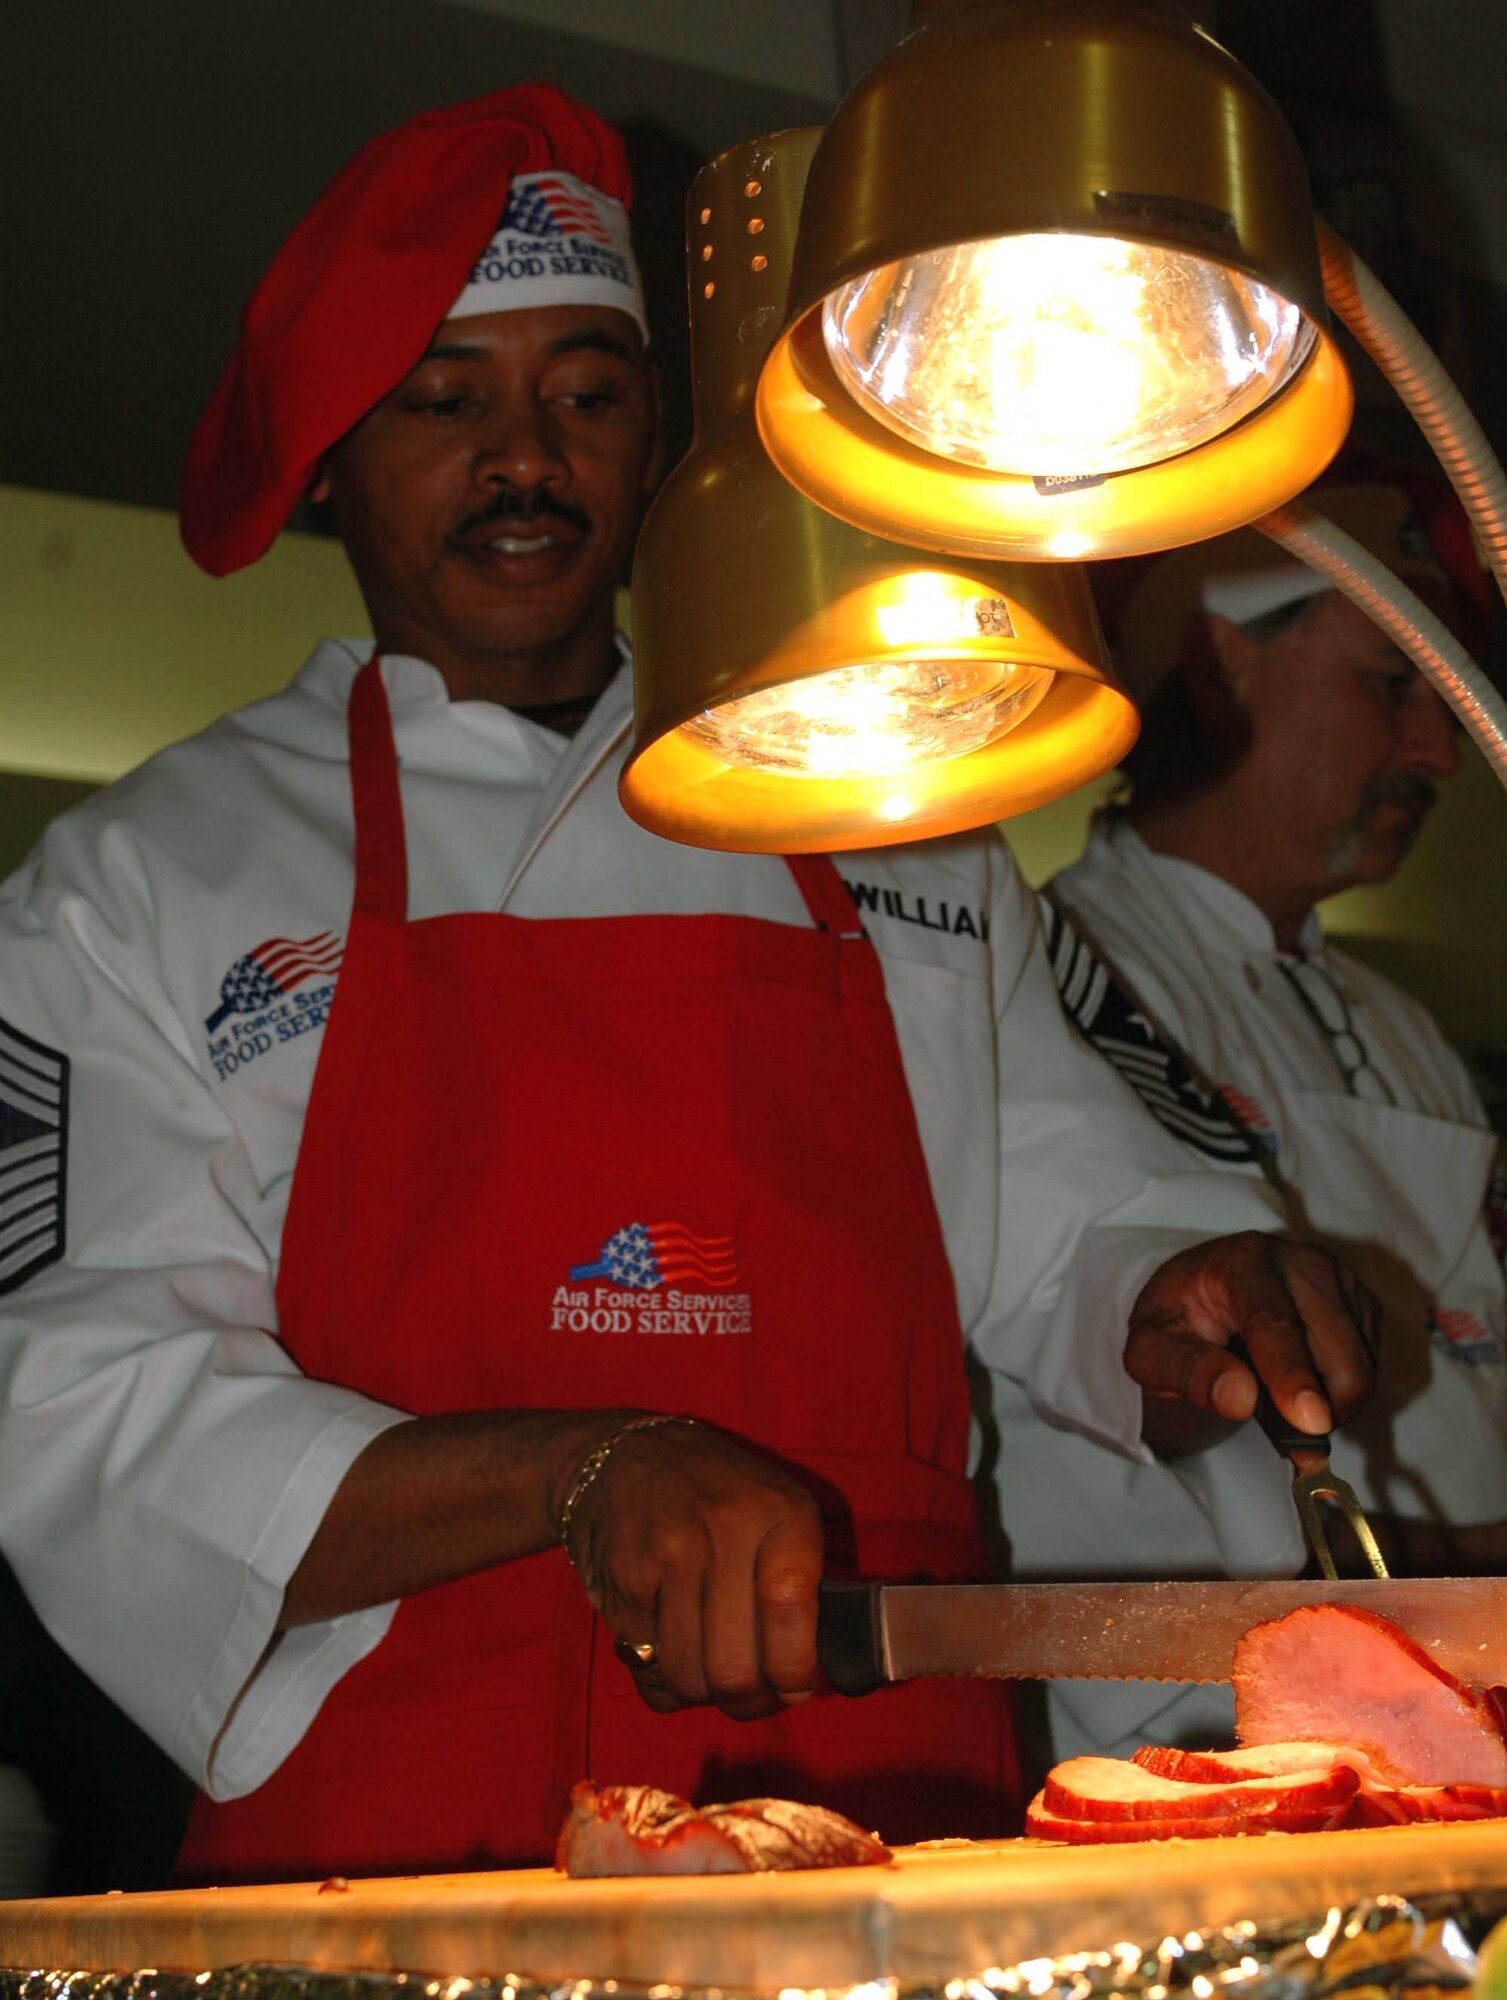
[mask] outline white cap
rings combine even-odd
[[[1153,562],[1131,593],[1120,616],[1115,653],[1136,700],[1143,705],[1182,659],[1187,634],[1199,614],[1215,613],[1241,626],[1287,605],[1320,596],[1334,588],[1330,582],[1256,530],[1248,528],[1170,552]],[[1448,618],[1455,594],[1438,555],[1414,517],[1410,499],[1399,487],[1379,482],[1315,487],[1305,497]]]
[[[1270,569],[1208,574],[1202,581],[1200,594],[1203,608],[1242,626],[1283,608],[1323,594],[1333,587],[1328,579],[1303,562],[1275,560]]]
[[[504,216],[447,318],[574,303],[607,306],[632,316],[647,341],[648,331],[641,281],[631,244],[627,211],[624,205],[566,172],[552,169],[514,177]]]

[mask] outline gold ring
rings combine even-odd
[[[632,1642],[624,1638],[618,1638],[614,1643],[614,1650],[617,1656],[630,1671],[639,1672],[655,1668],[658,1660],[657,1648],[653,1642]]]

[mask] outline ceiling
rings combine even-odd
[[[908,14],[907,0],[758,0],[758,4],[707,4],[707,0],[451,0],[488,13],[557,30],[751,84],[831,102],[904,32]]]

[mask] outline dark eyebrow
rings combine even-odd
[[[430,360],[475,360],[484,358],[484,349],[477,344],[453,343],[445,343],[432,345],[421,358],[424,363]]]

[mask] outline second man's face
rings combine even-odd
[[[1455,771],[1459,755],[1458,735],[1441,697],[1366,614],[1337,593],[1330,593],[1268,647],[1254,714],[1257,754],[1264,756],[1273,811],[1291,835],[1303,840],[1335,888],[1390,879],[1421,829],[1440,781]]]
[[[610,633],[613,589],[626,570],[642,510],[657,470],[655,387],[637,327],[625,314],[609,308],[557,305],[446,321],[422,361],[329,454],[316,496],[328,493],[383,649],[424,657],[444,673],[453,693],[479,693],[492,666],[510,676],[497,698],[550,700],[550,678],[578,648]]]

